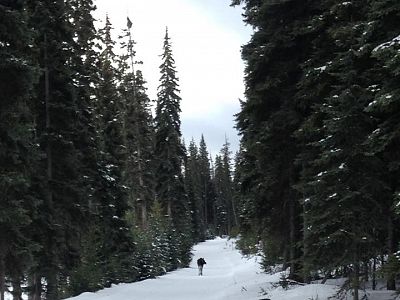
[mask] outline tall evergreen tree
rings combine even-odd
[[[400,4],[390,1],[306,1],[300,5],[295,1],[236,1],[233,5],[245,3],[245,21],[256,29],[251,41],[243,48],[243,56],[248,64],[246,71],[246,99],[238,116],[238,127],[242,135],[242,144],[237,172],[240,194],[242,231],[260,234],[270,258],[282,256],[291,264],[290,278],[300,278],[300,260],[303,265],[303,279],[307,280],[310,270],[326,270],[328,276],[332,269],[340,265],[351,271],[354,299],[358,299],[360,265],[382,253],[393,253],[396,239],[396,217],[392,210],[398,188],[395,146],[397,85],[391,80],[396,80],[398,61],[396,53],[398,42],[397,18]],[[393,271],[388,279],[388,288],[394,289]],[[279,215],[285,223],[273,217]]]
[[[226,192],[225,190],[228,213],[228,218],[230,231],[238,226],[238,222],[236,205],[235,200],[233,196],[233,187],[232,164],[232,160],[231,156],[232,152],[230,150],[230,144],[227,139],[226,139],[222,149],[221,150],[221,154],[224,172],[224,176],[226,183]]]
[[[216,195],[215,204],[215,220],[216,228],[218,235],[225,235],[229,234],[228,219],[228,210],[225,195],[224,196],[225,186],[226,182],[224,181],[225,177],[224,167],[222,161],[221,156],[217,155],[215,158],[215,174],[213,179],[215,188]]]
[[[199,150],[199,158],[198,156],[199,163],[201,199],[203,210],[201,213],[205,224],[208,230],[213,227],[214,221],[214,209],[213,211],[214,203],[213,186],[211,178],[211,168],[207,146],[203,134],[200,139]]]
[[[199,156],[198,149],[193,138],[189,145],[187,159],[185,166],[185,187],[187,194],[188,200],[190,204],[191,216],[192,225],[194,238],[199,241],[203,241],[205,237],[205,226],[204,219],[202,213],[204,211],[202,197],[202,190],[200,174],[199,169]]]
[[[69,13],[73,23],[74,39],[73,55],[71,64],[72,74],[74,83],[73,90],[73,94],[77,107],[78,125],[74,143],[79,152],[79,163],[82,191],[81,190],[82,197],[88,199],[86,210],[91,210],[95,202],[93,192],[96,188],[98,174],[97,161],[97,151],[99,139],[96,126],[97,120],[96,111],[96,94],[95,87],[98,83],[98,75],[96,65],[98,54],[95,50],[97,36],[97,32],[94,26],[94,19],[91,13],[96,9],[92,0],[72,0]]]
[[[96,8],[91,0],[71,0],[69,16],[72,21],[74,38],[73,56],[71,62],[72,75],[74,84],[73,93],[77,107],[77,126],[74,138],[74,143],[78,151],[79,164],[77,165],[79,174],[79,194],[85,201],[83,205],[86,221],[81,224],[79,239],[75,240],[75,246],[78,258],[73,263],[68,273],[69,280],[64,296],[77,295],[86,291],[94,291],[101,286],[103,270],[100,268],[98,248],[100,246],[97,225],[98,216],[97,211],[100,202],[99,195],[95,192],[102,188],[102,179],[99,169],[100,145],[99,118],[97,111],[98,99],[96,95],[96,88],[99,84],[99,75],[97,67],[99,53],[95,50],[98,38],[97,31],[94,26],[94,20],[92,13]]]
[[[290,278],[299,279],[300,267],[298,263],[301,253],[296,245],[302,240],[301,227],[301,206],[298,200],[300,196],[293,186],[298,180],[298,169],[293,163],[300,150],[293,135],[300,125],[304,114],[299,98],[297,85],[302,74],[301,66],[307,60],[312,48],[311,40],[315,33],[307,29],[309,18],[317,9],[320,2],[308,1],[304,3],[286,1],[233,1],[233,4],[245,3],[245,21],[256,29],[251,40],[243,49],[243,58],[247,61],[246,74],[246,101],[242,103],[242,110],[238,115],[238,128],[242,135],[242,144],[250,163],[254,165],[249,174],[242,174],[252,180],[243,179],[250,184],[245,190],[251,192],[257,218],[262,226],[254,229],[270,242],[266,245],[272,246],[269,252],[276,257],[284,257],[283,261],[290,265]]]
[[[121,82],[119,87],[120,93],[126,108],[125,119],[125,129],[127,152],[127,159],[125,169],[125,179],[129,192],[129,201],[130,205],[136,212],[136,217],[139,223],[144,229],[147,225],[147,219],[148,211],[151,206],[154,199],[154,165],[153,161],[154,143],[154,129],[152,117],[150,109],[150,100],[146,93],[145,82],[142,74],[139,70],[135,72],[134,65],[141,63],[135,60],[134,40],[131,33],[132,23],[128,17],[127,27],[121,37],[121,48],[126,49],[125,54],[120,57],[119,68],[122,73],[121,77]]]
[[[383,165],[384,174],[383,179],[387,188],[384,199],[380,194],[382,211],[387,216],[384,221],[386,229],[385,251],[392,259],[394,251],[398,250],[399,232],[395,229],[399,228],[399,218],[395,208],[399,201],[399,153],[398,149],[399,145],[399,88],[398,83],[400,59],[398,50],[400,46],[399,24],[400,6],[397,1],[373,1],[368,12],[367,34],[365,34],[364,47],[369,50],[374,62],[372,80],[367,89],[373,96],[372,100],[364,110],[377,120],[376,125],[366,137],[365,144],[368,149],[368,154],[379,158]],[[387,289],[396,290],[396,277],[400,272],[399,268],[393,272],[386,272],[387,282]]]
[[[100,122],[101,141],[100,146],[99,164],[102,186],[97,195],[99,199],[99,218],[98,222],[101,245],[100,261],[105,272],[103,284],[108,286],[112,283],[126,280],[129,264],[130,254],[133,249],[133,245],[128,233],[128,228],[124,218],[128,209],[127,192],[123,182],[123,172],[126,160],[126,150],[124,125],[126,108],[118,92],[117,83],[118,76],[116,68],[117,58],[114,52],[115,42],[111,38],[112,25],[107,15],[104,27],[99,31],[102,49],[99,60],[99,86],[97,87],[98,111],[101,117]]]
[[[35,87],[35,109],[36,132],[40,142],[40,146],[44,153],[41,166],[37,171],[39,181],[38,192],[42,194],[43,202],[40,208],[42,213],[35,221],[33,234],[42,247],[36,261],[38,266],[32,275],[32,290],[36,291],[32,297],[37,299],[40,295],[41,285],[41,277],[46,277],[46,299],[56,299],[60,298],[59,289],[60,280],[67,274],[72,262],[76,259],[77,254],[75,243],[78,237],[80,227],[84,220],[84,202],[87,200],[80,196],[78,164],[79,156],[74,142],[77,130],[78,108],[74,94],[75,84],[73,79],[72,64],[74,54],[73,24],[70,18],[71,3],[62,1],[26,1],[27,9],[29,13],[29,26],[36,32],[34,45],[37,49],[36,58],[41,69],[39,82]]]
[[[215,163],[215,168],[214,183],[216,195],[215,203],[216,209],[216,217],[219,230],[219,234],[231,234],[233,228],[238,225],[235,204],[234,204],[232,175],[231,166],[231,153],[229,147],[229,142],[226,141],[222,148],[220,154],[216,156]]]
[[[14,297],[21,297],[21,283],[25,270],[33,265],[32,256],[36,253],[37,247],[30,234],[29,229],[36,214],[40,200],[36,199],[32,190],[33,182],[32,178],[39,159],[39,148],[35,145],[31,95],[38,71],[37,65],[32,59],[33,51],[29,45],[33,43],[33,32],[27,25],[28,18],[23,6],[23,1],[0,4],[0,89],[1,93],[0,108],[0,208],[0,226],[2,230],[0,241],[0,299],[4,300],[6,287],[6,276],[11,279]]]
[[[253,197],[255,197],[257,191],[256,188],[257,187],[256,183],[259,182],[260,175],[255,168],[254,156],[248,155],[248,151],[241,144],[239,151],[236,156],[234,175],[234,195],[238,207],[240,230],[244,240],[248,238],[258,234],[256,222],[257,222],[255,207],[253,204]]]
[[[315,56],[329,61],[322,67],[315,67],[307,73],[309,83],[311,78],[322,88],[318,90],[321,101],[314,104],[314,110],[302,129],[302,136],[308,135],[310,145],[314,145],[314,150],[307,150],[302,156],[312,162],[309,166],[305,165],[303,173],[307,188],[303,191],[305,195],[305,252],[306,262],[311,258],[314,268],[323,267],[332,268],[327,261],[317,261],[323,257],[329,257],[334,266],[353,263],[353,275],[354,298],[358,300],[358,275],[360,262],[377,256],[382,249],[380,236],[386,235],[385,230],[376,230],[387,226],[381,215],[376,213],[380,211],[389,216],[388,229],[392,227],[393,213],[390,209],[391,198],[382,161],[379,155],[373,157],[365,148],[364,140],[371,141],[371,133],[376,131],[376,119],[365,111],[365,107],[369,107],[378,88],[374,83],[381,73],[381,69],[371,56],[373,37],[370,26],[375,22],[368,18],[368,11],[373,11],[372,7],[362,2],[345,3],[334,4],[326,10],[326,15],[320,18],[328,30],[320,33],[331,46],[323,49],[328,56]],[[344,247],[350,250],[345,254],[341,253]],[[394,236],[392,230],[386,236]],[[349,243],[340,247],[340,243]],[[330,247],[334,244],[339,247]]]
[[[155,157],[157,166],[156,169],[156,197],[163,207],[181,236],[179,238],[182,244],[181,254],[186,264],[188,261],[189,253],[191,245],[190,218],[186,192],[185,192],[182,172],[182,168],[184,161],[184,152],[181,140],[180,120],[179,113],[181,112],[178,79],[176,75],[175,62],[173,57],[170,39],[167,28],[163,46],[162,63],[160,66],[161,77],[156,108],[155,125]]]

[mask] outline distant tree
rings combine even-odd
[[[236,210],[233,195],[233,187],[231,165],[231,153],[229,148],[230,144],[226,141],[222,148],[219,155],[216,156],[215,163],[214,183],[216,195],[215,203],[216,207],[216,212],[217,226],[219,229],[219,234],[231,234],[233,228],[238,225],[236,215]]]
[[[233,185],[232,162],[232,156],[231,158],[232,153],[230,150],[230,144],[227,139],[226,139],[222,149],[221,150],[221,154],[224,171],[224,175],[226,183],[226,192],[229,221],[230,232],[238,226],[238,222],[236,205],[235,200],[233,196]]]
[[[242,234],[244,239],[249,236],[249,237],[255,234],[254,230],[258,227],[253,223],[257,221],[255,207],[253,204],[254,198],[257,192],[256,188],[258,184],[260,176],[255,167],[254,157],[249,154],[246,148],[241,145],[238,153],[235,158],[235,164],[233,184],[234,188],[234,195],[239,216],[240,233]]]
[[[192,227],[194,238],[199,241],[204,241],[205,235],[205,228],[204,217],[202,213],[204,211],[202,197],[202,188],[200,175],[199,162],[199,156],[198,149],[193,138],[189,145],[186,165],[185,166],[185,186],[188,198],[190,204]]]
[[[228,210],[226,204],[224,192],[224,171],[222,161],[220,156],[216,154],[215,161],[215,174],[213,180],[215,188],[216,195],[215,202],[215,218],[216,228],[218,235],[227,235],[229,230],[228,225]]]
[[[202,134],[199,146],[198,161],[199,167],[201,199],[202,205],[202,210],[201,214],[204,221],[204,223],[208,230],[212,229],[214,222],[214,212],[213,208],[214,206],[214,201],[213,186],[211,178],[211,166],[208,152],[206,143],[203,135]]]

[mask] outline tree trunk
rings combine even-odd
[[[227,213],[226,216],[226,230],[225,235],[226,233],[229,237],[230,235],[230,234],[232,226],[231,219],[232,221],[231,212],[231,205],[227,205],[227,202],[226,204]]]
[[[12,285],[13,289],[12,293],[13,297],[13,300],[22,300],[22,292],[20,276],[14,276],[16,277],[12,279]]]
[[[216,210],[216,205],[214,201],[213,206],[213,222],[214,230],[217,230],[217,225]]]
[[[147,206],[145,201],[143,199],[141,206],[141,211],[142,217],[141,215],[142,221],[142,226],[144,229],[147,228]]]
[[[387,228],[388,232],[387,245],[388,254],[389,256],[393,254],[394,252],[394,246],[393,227],[393,221],[391,216],[389,215],[388,219]],[[389,272],[387,280],[387,290],[396,290],[396,286],[395,277],[392,273],[393,272]]]
[[[50,208],[52,208],[52,202],[53,198],[51,185],[52,179],[52,150],[51,146],[50,127],[51,127],[50,120],[50,92],[49,69],[48,65],[47,42],[47,36],[45,33],[44,38],[44,62],[45,98],[45,111],[46,115],[45,118],[45,122],[47,137],[46,145],[47,165],[47,193],[46,197]]]
[[[132,49],[128,47],[130,50],[129,54],[131,61],[131,71],[133,76],[132,83],[132,90],[135,103],[136,106],[135,111],[136,118],[135,127],[135,132],[137,140],[137,149],[138,166],[139,186],[140,188],[139,197],[141,201],[140,206],[140,215],[142,229],[147,227],[147,205],[144,193],[144,181],[143,177],[142,154],[142,148],[139,141],[139,137],[141,133],[139,127],[139,114],[140,104],[137,98],[136,78],[134,65],[135,63],[134,57],[135,55]],[[130,28],[129,29],[129,42],[132,43],[132,38]]]
[[[369,280],[369,263],[370,262],[366,261],[363,263],[364,269],[364,283],[365,281],[364,287],[365,285]]]
[[[236,209],[235,201],[234,197],[231,197],[231,201],[233,214],[234,226],[237,227],[238,225],[238,221]]]
[[[289,247],[289,246],[286,245],[283,250],[283,259],[282,270],[285,270],[290,266],[289,261],[290,260],[288,251]]]
[[[376,290],[376,258],[373,259],[372,272],[372,290]]]
[[[30,292],[29,290],[28,300],[41,300],[42,289],[41,276],[37,273],[36,272],[30,276],[29,279],[29,284]]]
[[[140,192],[139,193],[139,197],[140,201],[138,209],[138,216],[140,221],[140,225],[144,230],[147,226],[147,205],[144,193],[144,184],[142,170],[141,164],[140,160],[141,160],[140,148],[138,145],[137,150],[139,163],[138,164],[139,188]]]
[[[20,272],[19,268],[17,268],[16,264],[14,264],[15,266],[13,270],[11,272],[11,278],[12,290],[13,300],[22,300],[22,293],[21,282],[23,277],[21,272]]]
[[[56,272],[53,269],[46,277],[47,284],[46,295],[46,300],[59,300],[58,289],[58,281]]]
[[[5,265],[4,259],[2,256],[0,259],[0,300],[5,300]]]
[[[298,253],[296,246],[297,239],[297,234],[296,230],[297,228],[295,210],[295,204],[294,200],[291,199],[289,205],[289,222],[290,230],[289,237],[290,239],[289,244],[290,250],[289,248],[290,269],[289,278],[296,281],[301,281],[302,279],[300,275],[299,277],[299,262],[297,261],[298,257],[297,255]]]
[[[169,199],[167,205],[167,214],[170,219],[172,219],[172,203]]]
[[[208,196],[207,187],[207,182],[208,181],[204,180],[204,186],[203,195],[204,199],[203,204],[204,208],[203,206],[204,213],[203,211],[204,216],[203,217],[204,223],[207,229],[208,225],[208,211],[207,194]]]
[[[352,284],[354,293],[353,296],[353,300],[359,300],[359,284],[360,286],[359,277],[360,269],[359,264],[358,249],[357,245],[355,248],[354,259],[354,268]]]
[[[140,207],[140,212],[141,224],[142,228],[146,228],[147,226],[147,205],[144,193],[144,186],[143,173],[141,147],[139,141],[137,141],[137,145],[138,165],[139,187],[140,191],[139,194],[140,202],[141,200]],[[137,121],[135,125],[137,137],[138,137],[140,133],[139,130],[139,126]]]
[[[290,262],[290,271],[289,278],[293,279],[294,277],[295,268],[294,264],[295,256],[294,242],[295,238],[295,233],[294,214],[294,204],[292,200],[290,200],[289,209],[289,224],[290,228],[289,239],[289,245],[290,249],[289,252],[290,258],[289,256]]]
[[[51,129],[50,92],[50,74],[48,58],[47,45],[47,36],[48,35],[44,34],[44,60],[45,92],[45,122],[47,137],[46,145],[47,165],[47,177],[46,198],[48,207],[51,212],[53,211],[53,191],[52,187],[53,175],[52,144]],[[58,300],[58,296],[56,291],[57,287],[55,277],[57,276],[54,274],[50,274],[50,276],[46,277],[47,282],[46,297],[47,300]],[[51,244],[54,241],[50,241]]]
[[[328,279],[329,279],[331,274],[329,273],[331,273],[330,270],[328,270],[325,275],[322,281],[321,280],[321,284],[325,284]]]
[[[303,266],[302,267],[303,281],[306,283],[310,283],[310,276],[309,267],[307,261],[308,257],[308,244],[307,240],[308,236],[308,226],[306,214],[306,208],[304,203],[303,206],[303,253],[302,262]]]

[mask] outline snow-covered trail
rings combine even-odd
[[[321,284],[315,283],[307,285],[295,285],[286,290],[280,287],[278,283],[285,272],[280,272],[270,275],[262,272],[259,263],[260,258],[256,256],[249,258],[243,257],[235,247],[235,240],[217,238],[196,245],[193,250],[193,260],[189,268],[181,269],[156,278],[134,283],[117,285],[94,293],[84,293],[76,297],[64,300],[201,300],[313,300],[326,300],[338,290],[344,279],[328,280],[327,284]],[[400,300],[392,291],[374,291],[368,290],[368,300]],[[204,276],[198,276],[196,262],[199,257],[204,257],[207,262],[203,271]],[[346,300],[353,299],[350,292]],[[12,300],[11,296],[7,294],[6,300]],[[23,299],[27,299],[26,294]]]
[[[260,299],[259,295],[260,289],[261,281],[266,280],[264,276],[257,276],[261,270],[255,258],[249,259],[242,257],[238,250],[235,248],[234,241],[230,240],[217,238],[217,239],[204,242],[195,246],[193,252],[194,256],[190,267],[171,272],[166,275],[157,278],[129,284],[122,284],[93,293],[85,293],[70,299],[79,300],[132,300],[136,299],[145,300],[152,300],[156,299],[165,300],[198,300],[222,300],[226,299],[239,300]],[[204,267],[203,276],[198,276],[198,272],[196,262],[199,257],[204,257],[207,263]]]
[[[93,293],[84,293],[79,296],[66,300],[201,300],[259,300],[263,299],[276,300],[326,300],[337,291],[341,283],[334,280],[329,284],[313,284],[292,286],[289,290],[285,290],[277,284],[284,272],[269,275],[262,272],[259,263],[259,257],[253,257],[249,258],[243,257],[235,247],[235,241],[219,238],[196,245],[193,250],[193,260],[190,267],[178,270],[157,278],[129,284],[122,284]],[[393,293],[386,291],[370,291],[369,300],[390,300],[397,299]],[[204,257],[207,263],[204,267],[203,276],[198,276],[196,262],[199,257]],[[347,299],[352,299],[350,293]]]

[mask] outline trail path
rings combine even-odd
[[[235,300],[261,299],[257,297],[260,291],[259,287],[255,290],[249,286],[257,285],[261,278],[257,278],[257,274],[260,270],[259,266],[255,259],[249,259],[242,257],[238,250],[235,248],[234,241],[230,240],[217,238],[217,239],[204,242],[199,244],[194,247],[193,255],[193,260],[189,267],[172,272],[157,278],[129,284],[123,284],[99,291],[96,293],[85,293],[81,295],[70,299],[77,300],[156,300],[222,300],[226,299]],[[196,262],[199,257],[204,257],[207,263],[204,267],[203,276],[198,276],[198,272]]]
[[[193,260],[190,267],[178,270],[157,278],[129,284],[122,284],[93,293],[86,293],[66,300],[229,300],[259,300],[263,299],[274,300],[326,300],[335,293],[342,282],[333,280],[326,284],[314,284],[293,286],[287,291],[278,285],[283,272],[270,275],[263,273],[260,268],[259,262],[260,258],[256,257],[249,258],[243,257],[235,247],[235,241],[218,238],[196,245],[193,250]],[[391,291],[368,291],[370,300],[392,300],[396,298]],[[204,257],[207,263],[204,267],[203,276],[198,276],[196,262],[199,257]],[[350,294],[347,299],[353,299]]]

